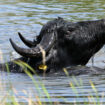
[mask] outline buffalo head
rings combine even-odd
[[[22,56],[28,59],[30,59],[31,63],[31,65],[34,65],[38,63],[41,64],[42,58],[42,48],[46,53],[46,63],[51,66],[54,67],[66,67],[72,65],[85,65],[89,60],[96,52],[100,50],[105,43],[105,20],[88,21],[76,22],[77,23],[71,22],[65,21],[65,20],[61,18],[57,18],[52,21],[50,21],[46,24],[43,27],[36,41],[30,41],[26,39],[19,33],[18,33],[21,40],[29,47],[28,49],[19,47],[10,39],[10,41],[12,45],[16,52],[20,54]],[[35,62],[33,61],[36,60]]]

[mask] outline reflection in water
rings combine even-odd
[[[59,16],[60,16],[69,21],[78,21],[85,20],[100,19],[105,17],[105,1],[103,0],[85,0],[87,1],[79,0],[29,0],[1,0],[0,3],[0,47],[2,50],[4,56],[4,60],[8,60],[12,57],[17,56],[17,55],[13,50],[10,44],[8,39],[11,37],[14,40],[20,45],[25,47],[17,35],[17,32],[21,32],[26,37],[30,39],[33,39],[39,32],[43,24],[50,20]],[[47,78],[42,77],[38,77],[34,76],[35,80],[39,83],[39,78],[42,80],[45,85],[48,91],[48,93],[52,96],[51,101],[53,101],[66,102],[62,99],[58,96],[65,97],[67,103],[68,102],[72,102],[70,103],[79,102],[82,104],[84,101],[88,102],[87,96],[91,96],[89,95],[92,94],[96,97],[95,94],[90,85],[89,80],[93,81],[96,87],[99,94],[99,97],[100,101],[105,102],[105,99],[101,100],[102,95],[105,90],[105,86],[104,84],[105,80],[104,75],[98,76],[93,76],[83,75],[81,76],[76,76],[77,80],[81,79],[83,82],[83,86],[81,87],[75,85],[78,92],[79,97],[77,98],[76,94],[71,89],[69,84],[71,81],[75,84],[73,77],[67,78],[69,77],[45,77]],[[22,91],[24,90],[27,92],[33,91],[31,93],[33,100],[36,100],[34,95],[37,94],[37,90],[31,80],[27,75],[23,74],[18,74],[10,73],[8,76],[6,72],[2,72],[0,77],[3,81],[5,85],[2,85],[6,88],[0,91],[0,97],[3,97],[3,93],[5,95],[10,89],[10,80],[13,87],[17,90],[18,94],[14,95],[17,96],[20,102],[24,102],[25,100],[20,98],[20,96],[24,96],[27,97],[29,96]],[[104,61],[104,47],[97,55],[97,57],[95,57],[95,65],[99,67],[104,67],[105,64],[101,62]],[[42,91],[41,98],[42,101],[48,102],[48,98],[42,98],[46,96],[43,91]],[[90,67],[91,63],[91,59],[88,64]],[[38,89],[42,90],[41,86],[39,86],[40,88]]]

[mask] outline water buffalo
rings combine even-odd
[[[31,41],[24,38],[21,34],[22,33],[18,33],[20,38],[29,48],[23,48],[19,47],[10,39],[11,44],[15,51],[22,56],[22,57],[17,60],[21,60],[27,63],[34,68],[37,72],[41,72],[42,71],[38,69],[38,66],[42,64],[42,51],[41,49],[46,52],[46,55],[45,62],[48,67],[46,70],[46,72],[51,72],[52,67],[55,72],[69,66],[86,65],[90,58],[102,48],[105,43],[105,21],[104,19],[100,20],[87,21],[75,22],[69,22],[65,20],[62,18],[59,17],[55,19],[46,23],[42,28],[36,40]],[[15,64],[14,63],[15,66],[14,67],[12,62],[9,62],[9,67],[11,71],[22,72],[22,69],[18,66]],[[88,71],[88,69],[85,70],[87,73]],[[84,72],[84,71],[83,69],[82,72]],[[72,72],[72,70],[69,71]],[[80,74],[79,70],[78,71]],[[75,74],[77,71],[74,73]]]

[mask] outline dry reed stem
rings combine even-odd
[[[0,63],[4,62],[3,61],[3,54],[0,48]]]

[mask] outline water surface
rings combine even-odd
[[[21,32],[27,38],[32,40],[39,33],[42,26],[44,24],[48,21],[53,19],[59,16],[69,21],[73,21],[73,22],[85,20],[92,20],[101,19],[105,17],[105,1],[103,0],[51,0],[0,0],[0,49],[2,50],[4,61],[8,61],[10,59],[19,57],[20,56],[16,53],[15,53],[9,42],[9,38],[12,38],[18,45],[26,47],[20,40],[17,34],[17,32]],[[39,83],[39,78],[45,85],[47,90],[51,97],[52,97],[50,101],[54,102],[58,101],[65,104],[68,103],[74,103],[75,101],[81,104],[85,101],[88,102],[89,100],[90,99],[86,98],[92,94],[95,98],[97,96],[96,95],[90,85],[90,79],[94,83],[97,89],[100,101],[105,102],[104,98],[102,99],[105,89],[105,75],[82,75],[74,77],[77,78],[78,82],[82,80],[83,84],[83,86],[82,87],[75,85],[76,88],[78,92],[79,97],[78,98],[76,93],[72,91],[72,89],[69,84],[71,82],[75,83],[73,76],[69,78],[64,76],[60,77],[42,77],[44,76],[38,77],[34,76],[35,80]],[[3,82],[5,85],[1,86],[4,88],[0,90],[0,94],[1,100],[5,94],[9,91],[11,87],[10,83],[12,84],[13,88],[15,88],[18,94],[14,94],[17,98],[19,102],[28,102],[20,97],[24,97],[28,98],[30,96],[26,94],[23,92],[29,93],[33,100],[36,101],[35,95],[39,93],[37,89],[34,85],[32,81],[27,75],[23,74],[18,74],[12,73],[8,74],[4,72],[1,72],[1,76],[0,77]],[[105,56],[105,49],[103,48],[96,56],[94,59],[94,65],[100,67],[104,68],[105,64],[103,63]],[[40,96],[42,96],[41,101],[47,102],[49,101],[46,97],[41,86],[39,84],[39,88],[42,93]],[[92,66],[91,59],[87,66]],[[61,97],[65,97],[65,100],[62,98]]]

